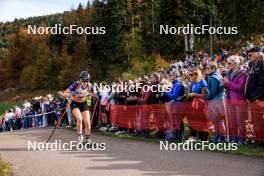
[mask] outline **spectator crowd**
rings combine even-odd
[[[99,128],[100,131],[110,131],[119,134],[128,132],[147,137],[149,136],[149,130],[143,128],[133,129],[122,128],[110,121],[111,106],[116,105],[136,105],[159,104],[174,104],[184,102],[191,102],[195,99],[212,102],[208,104],[209,119],[214,123],[214,130],[213,141],[217,143],[226,140],[226,136],[221,133],[225,128],[224,124],[217,119],[212,112],[223,113],[224,110],[222,106],[213,101],[225,99],[230,100],[243,100],[246,102],[259,102],[260,106],[263,106],[264,96],[264,64],[263,43],[255,47],[251,42],[247,42],[247,46],[241,54],[237,55],[231,55],[222,48],[217,55],[210,57],[204,52],[200,52],[196,55],[192,53],[188,53],[184,59],[171,64],[169,69],[162,68],[148,75],[132,80],[127,80],[117,79],[109,83],[111,85],[117,85],[124,84],[135,87],[137,83],[144,85],[159,85],[163,91],[145,91],[141,90],[133,91],[124,89],[121,93],[114,89],[108,90],[106,89],[96,90],[96,93],[99,98],[99,106],[95,107],[95,116],[93,119],[93,128]],[[50,94],[44,97],[34,97],[31,101],[25,100],[23,107],[17,106],[3,114],[0,118],[0,131],[9,131],[29,128],[53,126],[57,123],[59,117],[65,113],[61,125],[75,127],[75,121],[70,109],[67,105],[69,100],[61,97],[55,98]],[[167,130],[162,136],[168,140],[183,140],[184,136],[184,124],[182,123],[177,131]],[[246,124],[233,122],[238,125],[231,128],[238,130],[240,134],[236,136],[231,136],[231,142],[244,144],[246,140],[243,133]],[[191,139],[208,140],[208,132],[198,131],[195,129],[190,128]],[[239,115],[232,120],[234,121],[241,121]],[[103,81],[103,85],[108,84]],[[92,99],[93,103],[97,100]]]
[[[42,97],[43,96],[32,98],[31,101],[25,100],[22,107],[16,106],[14,108],[7,111],[0,117],[0,131],[10,131],[23,129],[35,127],[45,127],[49,126],[53,127],[58,120],[58,119],[66,110],[67,118],[63,118],[62,125],[69,125],[74,126],[74,122],[72,121],[70,109],[65,107],[68,102],[68,99],[63,99],[59,97],[57,100],[50,94],[46,95],[48,96]]]

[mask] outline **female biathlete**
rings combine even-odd
[[[86,71],[82,71],[80,74],[80,80],[75,82],[63,93],[62,92],[62,96],[67,97],[71,97],[71,101],[70,108],[71,106],[72,113],[76,119],[76,123],[78,135],[78,142],[83,143],[91,143],[91,129],[90,112],[90,108],[89,103],[91,103],[91,96],[94,96],[93,91],[93,87],[91,83],[89,82],[90,80],[90,74]],[[82,133],[82,120],[84,121],[85,129],[86,140],[84,142],[84,139]]]

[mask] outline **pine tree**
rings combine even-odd
[[[91,51],[92,53],[91,57],[101,66],[101,70],[97,70],[96,74],[101,76],[97,79],[103,79],[107,76],[111,77],[115,76],[108,68],[110,64],[116,65],[116,67],[126,68],[126,61],[124,52],[125,44],[125,34],[126,30],[125,26],[126,14],[126,1],[112,0],[106,1],[94,1],[93,5],[94,9],[93,18],[94,19],[93,26],[104,26],[106,29],[106,35],[98,35],[93,37],[93,43],[91,47]]]

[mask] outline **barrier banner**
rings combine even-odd
[[[178,102],[161,104],[141,105],[112,105],[110,111],[111,119],[111,123],[119,126],[125,128],[141,130],[154,130],[166,132],[171,131],[176,131],[179,127],[182,121],[186,118],[186,123],[194,130],[206,132],[213,132],[233,137],[240,137],[255,140],[264,141],[264,101],[258,101],[250,103],[243,100],[216,100],[206,101],[200,98],[196,98],[191,102]]]

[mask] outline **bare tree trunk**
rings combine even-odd
[[[184,37],[185,45],[185,52],[188,52],[189,51],[188,42],[188,37],[185,33]]]

